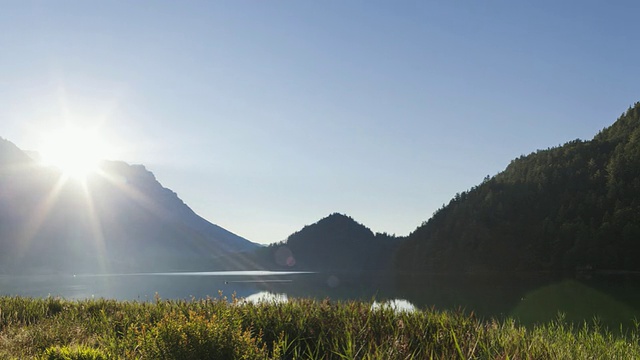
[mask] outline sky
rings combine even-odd
[[[501,171],[516,157],[577,139],[590,139],[640,98],[640,53],[637,22],[640,3],[633,1],[220,1],[35,1],[0,0],[0,136],[27,150],[38,149],[49,134],[68,123],[83,127],[98,127],[104,142],[111,145],[110,159],[145,165],[165,187],[172,189],[191,208],[206,219],[252,241],[264,244],[284,240],[292,233],[334,212],[345,213],[374,231],[406,236],[453,197]]]

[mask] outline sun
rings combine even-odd
[[[98,170],[100,162],[108,155],[109,147],[103,140],[99,133],[91,130],[76,128],[64,128],[47,135],[45,140],[39,150],[40,157],[44,165],[51,166],[58,168],[62,173],[66,177],[78,180],[85,180],[88,175]]]

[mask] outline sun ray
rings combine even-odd
[[[100,270],[104,273],[108,273],[108,267],[105,261],[105,258],[107,254],[104,234],[101,221],[94,204],[93,197],[86,183],[82,183],[82,187],[85,201],[87,208],[91,231],[96,249],[97,250],[96,255]]]
[[[21,259],[29,249],[31,242],[38,233],[44,223],[47,219],[52,208],[55,204],[66,181],[60,176],[57,181],[44,199],[37,205],[33,214],[28,219],[18,237],[19,248],[18,249],[18,253],[16,257],[17,260]]]
[[[61,192],[74,191],[84,199],[86,209],[73,209],[75,218],[73,222],[80,221],[80,216],[87,216],[88,229],[92,232],[90,236],[95,243],[96,254],[100,268],[106,270],[104,259],[106,255],[105,240],[101,223],[95,208],[93,198],[87,183],[89,175],[98,173],[99,165],[103,158],[107,156],[110,149],[102,139],[98,128],[86,129],[71,126],[67,120],[66,126],[55,131],[49,131],[38,149],[40,163],[34,162],[31,166],[37,167],[44,176],[58,176],[51,188],[31,207],[25,223],[16,233],[18,242],[16,257],[17,261],[25,256],[33,247],[33,242],[53,214],[53,209],[60,200],[68,198]]]
[[[142,192],[131,186],[126,186],[126,182],[123,182],[122,179],[106,172],[100,168],[97,173],[119,189],[124,194],[155,216],[165,219],[169,217],[169,213],[167,211],[156,206],[153,201]]]
[[[119,189],[123,194],[131,199],[151,214],[161,219],[169,220],[171,216],[169,210],[160,207],[156,204],[146,195],[142,192],[131,186],[127,186],[125,182],[120,178],[99,169],[98,174],[99,175],[106,179]],[[229,254],[226,259],[226,260],[242,267],[249,265],[258,266],[258,264],[254,262],[249,258],[241,254]]]
[[[40,156],[43,164],[54,167],[60,170],[67,179],[72,179],[81,181],[85,181],[88,175],[97,171],[101,160],[105,158],[111,150],[109,146],[104,142],[97,129],[84,129],[68,126],[48,135],[39,150]]]

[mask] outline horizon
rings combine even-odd
[[[285,240],[290,234],[335,212],[345,214],[376,232],[407,236],[457,193],[465,191],[503,170],[513,158],[577,139],[589,140],[640,99],[635,79],[640,75],[636,60],[634,16],[640,5],[630,1],[611,4],[585,2],[521,4],[353,3],[222,3],[116,2],[93,4],[72,1],[63,3],[25,2],[6,4],[0,18],[0,45],[7,55],[0,58],[1,90],[6,106],[0,107],[4,128],[2,136],[27,152],[39,149],[50,134],[66,125],[99,129],[101,140],[110,145],[107,158],[143,165],[201,217],[251,241],[264,244]]]

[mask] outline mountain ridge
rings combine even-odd
[[[106,272],[194,270],[215,266],[219,256],[232,252],[248,251],[259,246],[200,217],[172,191],[162,186],[151,172],[142,165],[130,165],[124,162],[104,161],[100,164],[100,170],[90,175],[83,186],[71,180],[64,181],[61,173],[53,168],[41,166],[8,140],[2,139],[0,143],[0,249],[0,271],[13,273],[32,272]]]

